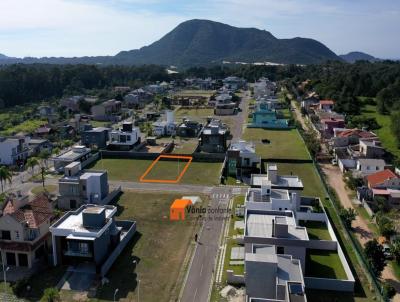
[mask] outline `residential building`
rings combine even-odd
[[[170,110],[166,110],[166,119],[167,120],[154,122],[152,125],[153,129],[153,135],[158,137],[175,135],[176,131],[177,125],[174,118],[174,111]]]
[[[64,167],[73,162],[81,162],[82,169],[83,168],[91,162],[92,156],[91,149],[84,146],[79,145],[75,145],[69,150],[63,153],[58,156],[52,158],[52,159],[54,163],[54,167],[55,171],[59,172],[63,172],[64,171]]]
[[[46,138],[53,133],[54,133],[53,129],[48,125],[42,125],[35,130],[34,135],[36,137],[42,138]]]
[[[237,106],[237,104],[236,103],[232,101],[232,96],[229,94],[223,93],[225,94],[221,94],[216,97],[216,102],[214,111],[215,115],[231,115],[235,114]]]
[[[179,125],[177,129],[177,135],[181,137],[197,137],[201,131],[202,129],[202,124],[196,121],[193,121],[188,119],[184,119],[182,124]]]
[[[208,125],[204,127],[201,133],[200,138],[200,149],[202,152],[213,153],[225,153],[227,149],[227,143],[229,132],[227,128],[223,125],[221,121],[217,120],[212,120]]]
[[[38,266],[40,262],[45,262],[47,254],[46,252],[50,246],[50,237],[49,228],[55,216],[52,207],[51,202],[46,195],[39,195],[29,202],[29,195],[23,195],[20,193],[9,195],[2,208],[0,219],[0,254],[3,265],[13,270],[14,266],[27,269],[21,272],[20,278],[28,277]]]
[[[321,127],[320,128],[321,135],[325,138],[330,138],[333,136],[335,127],[336,128],[344,128],[345,126],[345,122],[344,118],[338,118],[330,117],[332,118],[321,119],[320,122]]]
[[[362,156],[368,158],[383,158],[386,153],[385,149],[381,146],[381,141],[380,143],[379,139],[375,140],[363,140],[363,139],[359,141],[359,151],[361,155]]]
[[[254,145],[245,141],[240,141],[231,143],[231,144],[227,152],[227,175],[235,177],[240,177],[248,175],[252,172],[256,172],[258,170],[262,168],[257,166],[261,164],[261,158],[256,154]]]
[[[357,174],[358,174],[363,177],[376,172],[382,171],[385,169],[386,165],[385,161],[382,159],[361,158],[357,160],[356,170]]]
[[[239,78],[235,76],[230,76],[224,79],[223,80],[223,85],[228,89],[234,91],[244,88],[246,85],[246,80],[242,78]]]
[[[121,101],[118,101],[114,99],[112,99],[91,107],[91,111],[94,120],[105,121],[117,121],[119,120],[119,116],[121,113],[122,104]]]
[[[78,263],[85,263],[86,268],[91,267],[99,276],[104,277],[114,262],[126,246],[136,232],[136,223],[133,221],[119,221],[114,218],[117,211],[117,207],[108,205],[104,206],[85,204],[78,209],[73,211],[69,211],[50,227],[50,231],[52,236],[53,258],[54,265],[78,265]]]
[[[60,102],[60,106],[63,107],[65,107],[68,112],[69,113],[80,112],[79,103],[81,100],[85,100],[83,96],[72,96],[61,100]]]
[[[109,144],[108,142],[107,148],[111,150],[131,150],[136,144],[140,144],[141,138],[140,130],[138,128],[134,128],[132,123],[128,122],[122,123],[122,128],[118,130],[112,130],[109,135],[110,135]]]
[[[99,149],[104,149],[107,147],[107,143],[109,139],[109,136],[110,128],[100,127],[92,128],[90,125],[90,128],[85,129],[82,133],[81,138],[82,144],[88,147],[96,146]]]
[[[147,104],[152,101],[153,97],[152,93],[148,92],[141,88],[132,91],[124,97],[124,101],[125,105],[129,108],[144,108],[146,104]]]
[[[58,204],[59,208],[66,209],[74,209],[84,204],[101,204],[106,197],[108,196],[109,192],[108,178],[107,171],[81,170],[81,162],[73,162],[64,167],[64,176],[60,178],[58,183],[59,185]]]
[[[29,150],[30,148],[29,156],[34,156],[39,154],[44,151],[48,151],[50,155],[52,153],[53,145],[49,140],[45,139],[30,139],[28,144]]]
[[[0,164],[3,165],[11,166],[15,165],[20,166],[24,164],[29,155],[29,137],[0,137]]]
[[[285,129],[289,128],[288,120],[284,119],[277,118],[277,113],[275,109],[271,109],[269,104],[264,102],[257,102],[255,111],[252,114],[252,122],[248,124],[248,127],[255,128],[262,128],[269,129],[267,128],[276,129]]]
[[[333,111],[333,110],[335,103],[333,100],[320,100],[319,103],[319,110],[329,112]]]
[[[253,89],[253,93],[254,97],[256,100],[263,97],[267,97],[274,96],[277,86],[276,88],[276,83],[270,81],[266,78],[261,78],[254,84]]]
[[[364,140],[377,140],[378,138],[376,134],[372,132],[360,129],[354,128],[355,129],[339,128],[334,128],[333,131],[334,131],[334,135],[331,139],[329,143],[329,144],[331,148],[343,147],[347,147],[351,145],[356,145],[360,143],[360,139]]]

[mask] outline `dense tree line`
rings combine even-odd
[[[4,66],[0,68],[0,93],[1,105],[5,107],[51,99],[60,97],[66,94],[72,94],[81,93],[86,90],[95,89],[101,89],[118,85],[124,85],[139,86],[150,82],[168,80],[169,77],[164,67],[152,65],[135,67],[115,66],[100,67],[92,65],[49,65],[37,64],[29,65],[17,64],[19,65]]]

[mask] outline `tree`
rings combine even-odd
[[[46,150],[43,150],[39,153],[38,158],[41,159],[44,164],[44,165],[47,169],[48,165],[48,160],[51,154],[50,151]]]
[[[12,173],[9,169],[9,168],[5,166],[1,166],[0,169],[0,180],[2,193],[4,190],[4,186],[8,181],[11,185],[12,179]]]
[[[354,209],[352,208],[347,208],[349,209],[342,208],[339,213],[339,214],[342,219],[344,223],[347,228],[351,228],[352,221],[354,221],[355,220],[357,215]]]
[[[396,111],[391,114],[391,126],[390,124],[392,134],[393,134],[396,139],[397,146],[400,147],[400,111]]]
[[[398,239],[394,241],[393,241],[390,248],[391,253],[398,264],[399,262],[400,264],[400,240]]]
[[[381,235],[387,238],[388,238],[395,233],[395,227],[393,221],[386,216],[381,212],[378,212],[376,216],[376,222],[377,224]]]
[[[385,263],[385,257],[384,253],[383,246],[378,243],[376,239],[374,239],[369,241],[365,244],[364,251],[365,253],[369,263],[374,273],[377,277],[380,277],[381,273],[383,270],[386,264]]]
[[[30,157],[29,159],[28,157],[26,164],[27,168],[30,168],[31,169],[32,177],[34,173],[34,167],[39,164],[39,162],[37,158],[35,157]]]
[[[386,299],[390,300],[396,293],[396,289],[389,283],[388,282],[384,282],[382,287],[383,291],[383,295]]]

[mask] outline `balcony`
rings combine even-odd
[[[94,255],[92,253],[88,251],[76,250],[65,250],[64,253],[65,256],[78,257],[85,257],[90,258]]]

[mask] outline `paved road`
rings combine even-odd
[[[209,214],[204,221],[202,231],[199,237],[199,242],[196,247],[188,273],[182,296],[180,301],[185,302],[203,302],[208,301],[209,290],[210,290],[212,276],[218,254],[220,235],[224,224],[224,220],[220,219],[221,214]],[[212,189],[210,207],[214,209],[219,208],[227,208],[231,197],[231,189],[227,187],[216,187]]]

